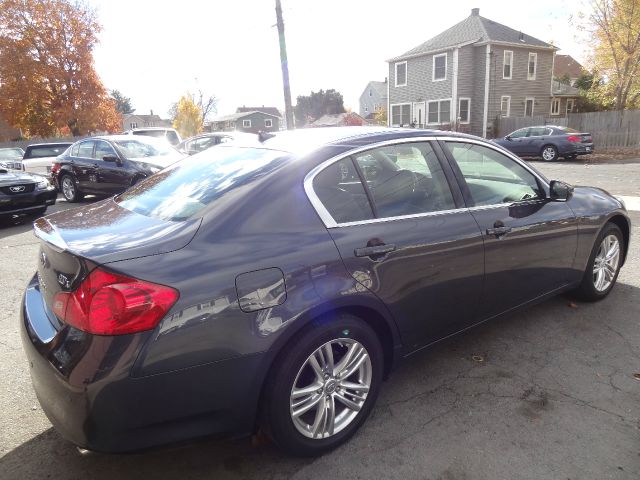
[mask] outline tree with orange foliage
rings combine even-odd
[[[21,129],[26,136],[52,136],[68,130],[75,136],[98,131],[115,131],[121,128],[121,117],[94,69],[92,50],[97,43],[97,35],[101,29],[94,11],[82,3],[65,0],[0,0],[0,110],[11,125]]]

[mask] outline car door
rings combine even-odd
[[[485,249],[485,277],[482,312],[484,317],[491,317],[553,291],[569,283],[577,245],[577,221],[574,214],[565,202],[550,200],[546,183],[524,163],[503,153],[496,148],[469,140],[458,139],[442,143],[463,186],[463,191],[471,211],[483,234]]]
[[[548,129],[545,127],[532,127],[528,129],[527,137],[523,140],[523,144],[522,155],[536,156],[540,154],[543,146],[545,143],[548,136]]]
[[[108,194],[113,194],[122,192],[132,184],[133,176],[132,172],[127,168],[115,150],[107,141],[101,140],[96,140],[94,164],[97,170],[97,183],[96,187],[103,193]],[[105,156],[118,158],[120,162],[112,161],[104,161]]]
[[[518,155],[524,155],[526,150],[526,144],[529,128],[523,128],[513,132],[504,139],[506,140],[503,144],[507,149]]]
[[[97,169],[94,163],[94,154],[95,140],[87,140],[79,143],[77,154],[73,158],[73,172],[77,179],[79,187],[82,192],[94,193],[97,181]]]
[[[319,201],[334,223],[329,229],[349,273],[384,302],[397,320],[406,346],[411,350],[430,343],[473,323],[476,316],[482,286],[484,262],[481,232],[472,216],[462,203],[462,197],[449,166],[441,162],[436,153],[439,147],[428,141],[383,146],[359,152],[330,164],[316,176],[313,183]]]

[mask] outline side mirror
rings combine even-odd
[[[504,140],[511,141],[511,139],[512,139],[510,135],[507,135],[503,138],[506,139]]]
[[[109,162],[113,162],[117,164],[117,165],[121,165],[121,160],[115,155],[107,155],[103,156],[103,161]]]
[[[550,199],[557,201],[566,201],[570,199],[573,191],[573,187],[565,182],[554,180],[550,181]]]

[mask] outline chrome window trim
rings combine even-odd
[[[464,207],[453,209],[390,217],[368,219],[359,221],[339,223],[336,222],[317,196],[313,188],[313,181],[318,174],[332,164],[342,160],[358,153],[378,148],[400,144],[448,141],[477,144],[494,150],[512,159],[535,177],[548,189],[548,182],[528,166],[517,156],[485,141],[462,137],[448,136],[430,136],[426,137],[418,137],[400,138],[374,143],[349,150],[322,162],[307,173],[303,181],[303,185],[306,195],[327,229],[387,222],[408,219],[443,215],[460,212],[494,208],[513,204],[518,202],[505,202],[497,204],[469,207]]]

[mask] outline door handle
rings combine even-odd
[[[486,230],[486,234],[495,236],[498,238],[510,232],[511,232],[512,228],[511,227],[503,226],[498,226],[500,227],[489,228]]]
[[[381,244],[383,245],[369,246],[370,247],[357,248],[353,251],[356,257],[371,257],[384,255],[393,251],[396,250],[396,246],[392,244]]]

